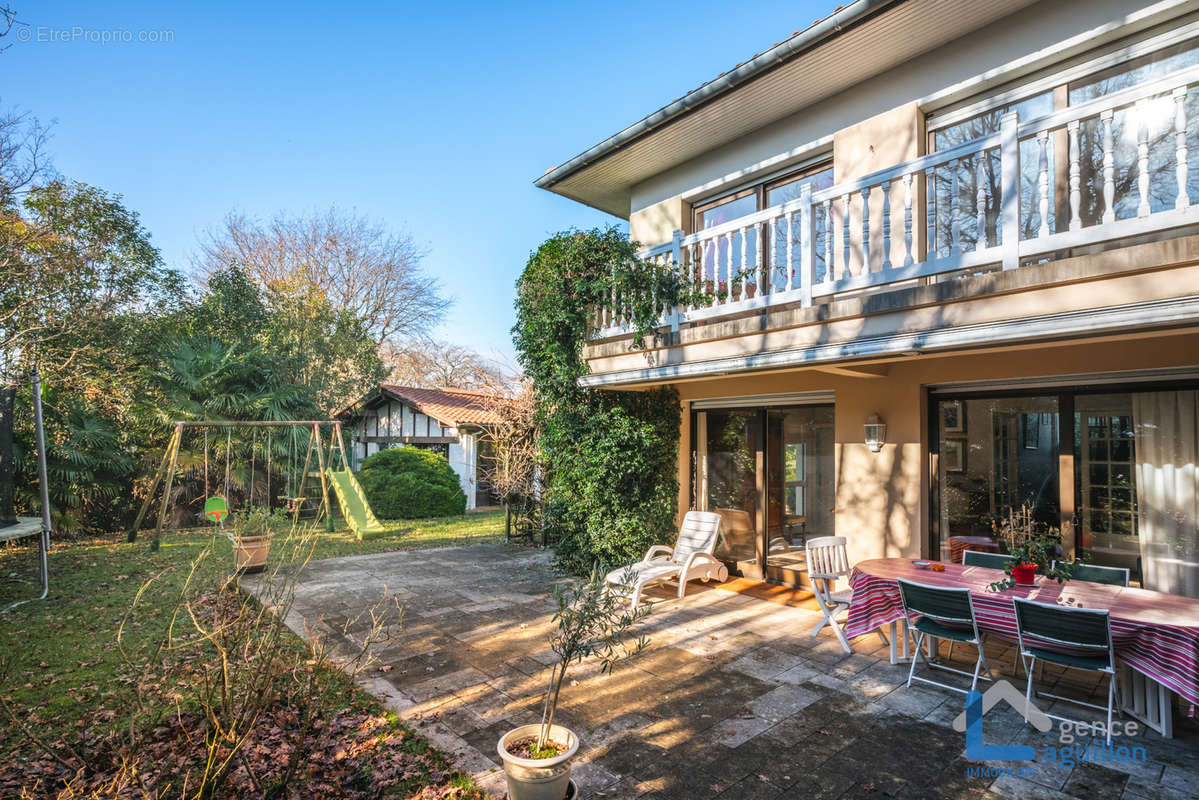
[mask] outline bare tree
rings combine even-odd
[[[16,11],[6,6],[0,6],[0,41],[8,35],[12,28],[17,23],[16,19],[17,15]],[[0,53],[8,49],[12,44],[0,44]]]
[[[455,387],[473,389],[487,389],[507,383],[502,369],[492,361],[472,349],[451,343],[428,340],[408,341],[399,347],[391,346],[385,347],[381,355],[388,370],[390,382],[404,385],[426,387]]]
[[[51,165],[45,153],[45,145],[49,137],[49,129],[28,113],[11,109],[0,111],[0,209],[10,209],[26,190],[38,182],[54,177]],[[0,8],[0,28],[3,28],[4,10]]]
[[[536,399],[532,381],[522,377],[513,382],[494,382],[487,388],[488,402],[497,420],[481,432],[480,467],[483,478],[503,504],[506,514],[506,529],[510,537],[514,520],[522,535],[534,535],[539,497],[540,456],[538,446],[538,433]]]
[[[237,264],[269,292],[280,291],[298,281],[323,291],[336,308],[350,310],[363,320],[377,343],[396,342],[425,334],[442,316],[450,303],[439,294],[438,283],[424,272],[421,263],[425,253],[410,235],[392,232],[371,218],[333,208],[306,217],[281,214],[264,223],[230,212],[219,229],[207,232],[201,239],[199,253],[192,262],[201,280],[218,270]]]

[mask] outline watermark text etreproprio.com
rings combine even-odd
[[[89,28],[83,26],[59,27],[39,25],[20,25],[12,32],[20,42],[53,43],[66,43],[81,42],[100,45],[142,43],[172,43],[175,38],[175,31],[171,29],[150,30],[145,28],[137,30],[118,28],[105,29]]]

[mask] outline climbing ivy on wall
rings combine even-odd
[[[617,392],[579,387],[578,380],[588,372],[582,349],[596,319],[596,309],[617,293],[633,330],[633,347],[640,347],[652,331],[663,306],[687,302],[692,288],[681,284],[674,276],[635,257],[637,248],[619,229],[609,228],[586,231],[567,231],[550,237],[532,254],[518,282],[514,342],[519,359],[536,392],[541,456],[544,468],[542,520],[548,534],[555,538],[557,562],[575,573],[585,573],[596,563],[614,565],[639,559],[651,544],[672,542],[677,500],[677,454],[680,432],[680,405],[673,389]]]

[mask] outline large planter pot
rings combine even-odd
[[[1031,586],[1035,585],[1036,568],[1036,563],[1025,562],[1019,564],[1013,565],[1011,569],[1011,575],[1016,584],[1022,586]]]
[[[497,748],[505,769],[509,800],[562,800],[566,797],[570,781],[570,763],[578,752],[579,738],[568,728],[556,725],[550,727],[550,740],[567,744],[567,751],[557,756],[543,759],[529,759],[516,756],[508,752],[507,745],[516,740],[538,736],[541,725],[533,724],[518,727],[510,731],[499,740]]]
[[[238,573],[249,574],[264,571],[266,565],[270,542],[269,535],[238,537],[234,543],[235,569]]]

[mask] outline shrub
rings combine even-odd
[[[399,447],[378,452],[365,460],[358,475],[358,479],[375,514],[383,519],[411,519],[465,514],[466,500],[457,477],[446,458],[435,452],[411,447]]]

